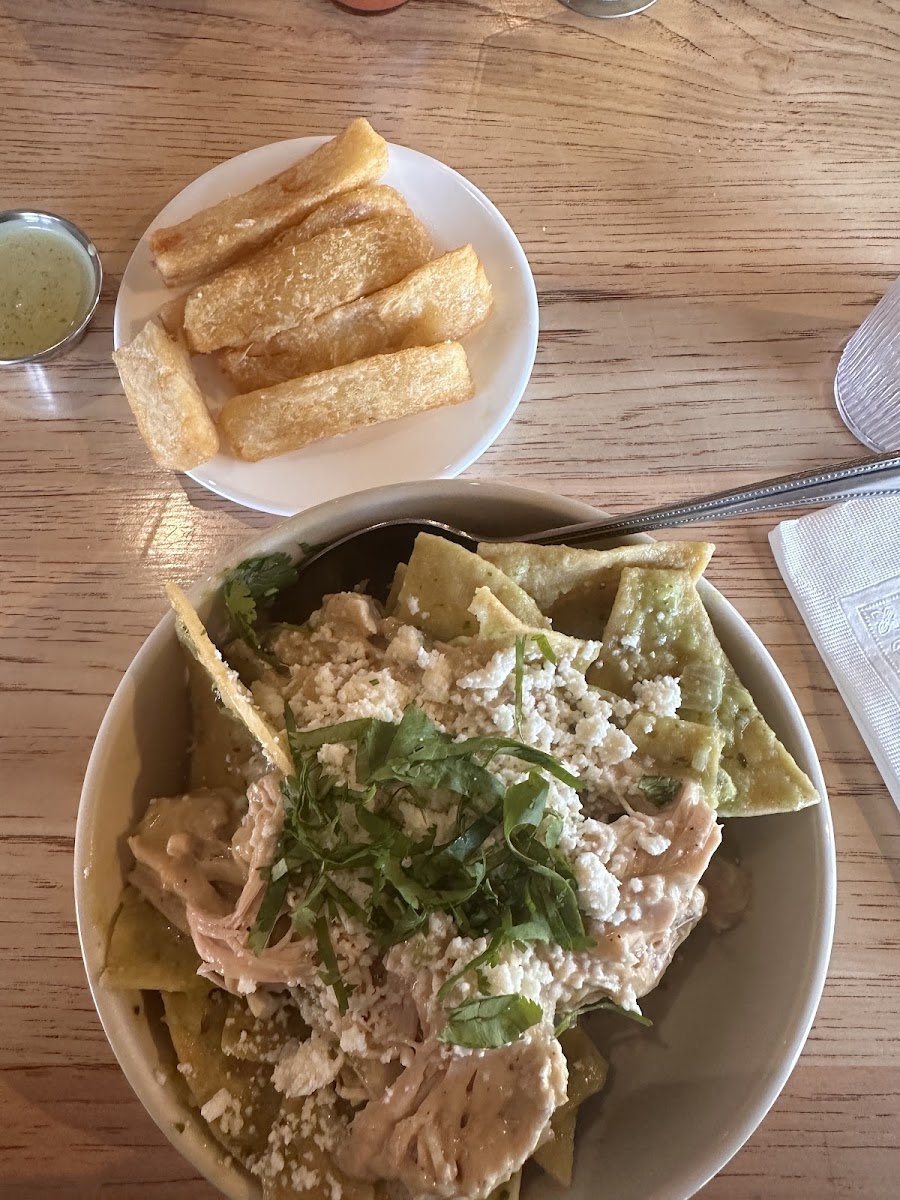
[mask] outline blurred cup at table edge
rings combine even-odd
[[[619,18],[639,14],[655,4],[655,0],[559,0],[567,7],[583,15],[598,18]]]
[[[405,4],[408,0],[331,0],[335,6],[358,15],[374,15],[391,11]]]

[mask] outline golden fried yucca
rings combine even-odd
[[[422,224],[412,215],[386,214],[348,226],[327,229],[310,240],[274,246],[245,264],[230,269],[191,292],[185,306],[184,327],[189,347],[199,353],[263,341],[333,308],[393,284],[427,261],[432,251],[430,239]]]
[[[242,351],[226,350],[220,354],[220,365],[238,391],[251,391],[377,354],[449,340],[458,340],[486,320],[492,305],[491,286],[473,248],[467,245],[427,263],[394,285],[337,308],[265,342]]]
[[[147,323],[130,344],[114,352],[113,357],[128,401],[143,437],[154,459],[160,466],[177,470],[189,470],[213,457],[219,449],[219,437],[195,378],[188,353],[183,345],[170,339],[156,320]]]
[[[375,216],[413,216],[404,198],[394,189],[384,185],[372,185],[342,193],[325,202],[298,224],[278,235],[270,245],[244,259],[242,264],[247,267],[274,249],[307,241],[327,230],[351,225]],[[165,303],[157,315],[171,338],[184,338],[184,321],[186,304],[190,292],[185,292]],[[268,260],[263,257],[263,264]]]
[[[156,266],[168,287],[194,284],[220,271],[267,244],[283,230],[296,223],[337,194],[375,182],[388,166],[388,146],[365,119],[357,119],[337,136],[283,172],[239,195],[230,197],[176,225],[156,230],[150,238],[150,248]]]
[[[184,293],[167,301],[159,310],[157,317],[170,338],[176,341],[184,341],[184,314],[188,293]]]
[[[446,405],[457,404],[473,397],[474,389],[464,350],[458,343],[448,342],[433,347],[408,349],[392,354],[380,355],[230,399],[225,404],[219,416],[220,429],[233,454],[246,461],[256,461],[302,447],[322,439],[384,421]]]
[[[328,229],[351,225],[375,216],[400,215],[412,216],[412,212],[403,196],[395,189],[383,184],[376,184],[362,187],[337,195],[316,208],[298,225],[282,233],[277,240],[280,245],[295,235],[300,240],[308,240]]]

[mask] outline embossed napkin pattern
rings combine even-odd
[[[769,534],[773,552],[789,590],[898,807],[900,803],[900,498],[859,498],[778,526]]]

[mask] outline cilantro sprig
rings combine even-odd
[[[256,625],[262,613],[272,605],[279,592],[297,581],[298,571],[288,554],[281,552],[244,560],[225,575],[222,587],[222,597],[230,618],[232,635],[243,639],[254,651],[267,657],[268,653],[261,644]]]
[[[603,998],[597,1002],[574,1009],[564,1014],[557,1022],[555,1028],[556,1036],[575,1025],[582,1017],[591,1012],[598,1011],[607,1011],[628,1019],[645,1027],[653,1027],[653,1021],[636,1011],[624,1008],[609,998]]]
[[[515,643],[514,682],[514,716],[516,731],[520,733],[523,714],[524,692],[525,651],[529,640],[533,640],[537,646],[543,659],[555,666],[558,660],[551,646],[548,638],[543,634],[525,634],[516,638]]]
[[[438,1036],[439,1041],[475,1049],[497,1048],[516,1040],[523,1033],[541,1020],[543,1012],[539,1004],[520,995],[513,994],[487,997],[467,1001],[449,1012],[447,1024]]]

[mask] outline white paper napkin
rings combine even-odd
[[[900,808],[900,498],[858,498],[780,525],[769,534],[773,553],[790,592],[895,802]]]

